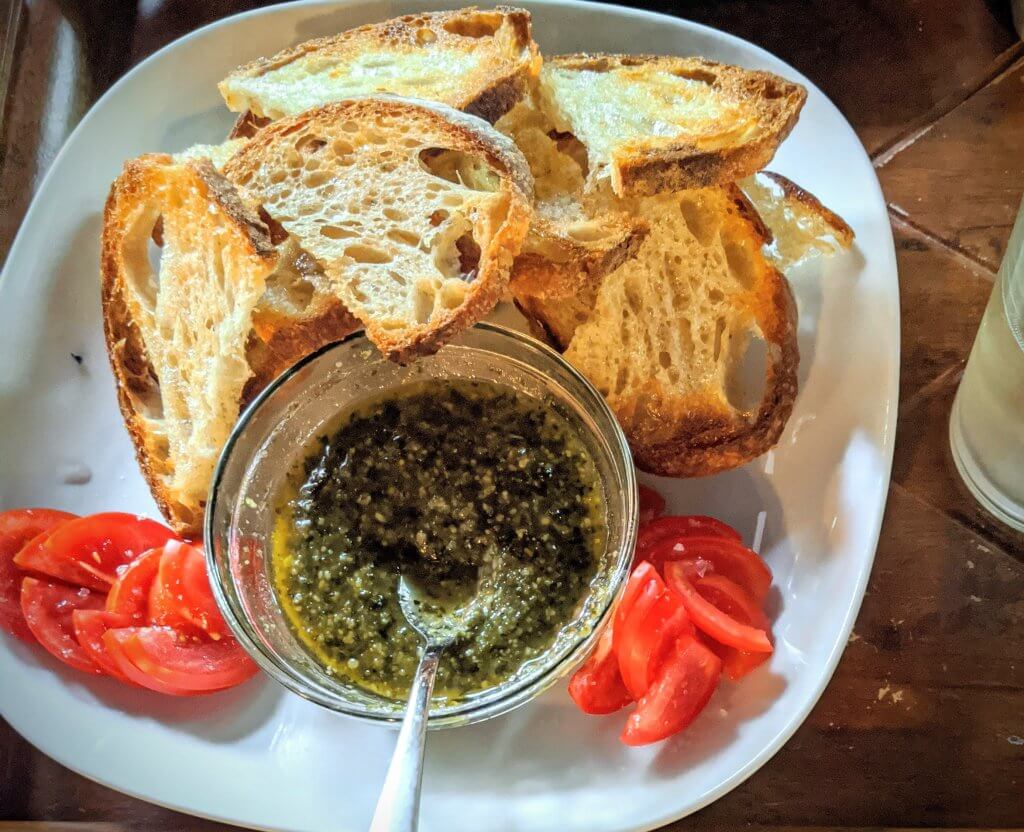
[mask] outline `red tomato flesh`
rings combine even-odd
[[[103,645],[107,654],[120,672],[131,682],[139,686],[158,693],[175,696],[195,696],[202,692],[182,689],[166,684],[148,674],[135,665],[133,661],[129,658],[124,648],[124,643],[137,628],[110,629],[102,635]]]
[[[764,612],[743,589],[725,577],[718,575],[711,575],[694,582],[694,587],[701,596],[738,621],[764,630],[770,635],[770,623]],[[707,646],[722,659],[723,671],[729,679],[736,681],[752,671],[768,660],[771,654],[762,652],[749,652],[726,646],[709,639]]]
[[[188,544],[172,541],[165,546],[160,563],[158,580],[162,587],[160,591],[180,616],[204,631],[215,640],[229,635],[227,626],[218,609],[208,580],[205,558],[201,550]]]
[[[119,568],[130,562],[144,552],[177,537],[171,530],[159,523],[133,514],[111,512],[92,515],[69,521],[56,530],[39,550],[31,553],[21,553],[14,559],[18,566],[75,584],[106,592],[116,580]]]
[[[618,659],[613,649],[613,629],[609,626],[603,632],[593,653],[573,676],[570,681],[568,691],[571,698],[584,713],[593,714],[608,714],[619,710],[633,700],[626,688],[620,675]]]
[[[638,602],[626,623],[626,633],[617,651],[620,669],[625,686],[634,699],[638,700],[647,692],[664,660],[680,636],[693,633],[693,627],[683,604],[676,594],[663,587],[652,604],[645,606]]]
[[[149,622],[150,615],[149,604],[150,591],[156,579],[164,547],[159,547],[148,550],[126,566],[122,567],[107,597],[106,608],[108,612],[119,614],[128,618],[128,623],[120,626],[138,626]]]
[[[110,641],[116,642],[123,654],[138,669],[161,685],[181,691],[198,692],[210,692],[234,686],[252,677],[258,668],[232,638],[205,643],[182,639],[176,632],[167,627],[144,627],[111,630],[103,638],[109,649]]]
[[[72,614],[73,628],[77,642],[93,662],[106,673],[112,677],[131,685],[131,682],[118,668],[107,652],[103,640],[103,636],[107,630],[129,626],[130,620],[127,616],[102,610],[92,610],[76,609]]]
[[[666,565],[666,579],[672,590],[679,594],[696,628],[723,644],[750,652],[772,653],[773,648],[765,631],[740,622],[721,610],[698,593],[687,575],[685,563],[673,562]]]
[[[183,636],[202,639],[207,637],[203,631],[185,618],[179,610],[180,605],[158,579],[153,582],[150,592],[148,605],[149,613],[149,623],[158,626],[170,626]]]
[[[636,547],[636,556],[638,560],[645,558],[647,550],[656,543],[669,538],[686,537],[721,537],[741,542],[742,538],[736,530],[723,522],[712,517],[697,515],[679,516],[659,517],[641,526],[638,535]]]
[[[649,656],[642,653],[645,637],[645,629],[647,617],[666,590],[663,582],[659,579],[649,580],[637,596],[621,624],[617,622],[614,631],[613,645],[619,661],[620,672],[627,689],[635,699],[646,693],[646,669]]]
[[[663,664],[655,680],[629,717],[621,737],[622,743],[632,746],[644,745],[665,739],[690,725],[711,698],[720,678],[721,663],[718,657],[692,636],[683,636],[676,642],[673,650]]]
[[[105,599],[103,595],[87,588],[69,586],[26,576],[22,582],[21,605],[24,618],[29,628],[41,646],[61,661],[86,673],[97,674],[102,672],[78,642],[74,634],[73,613],[77,610],[102,610]]]
[[[10,510],[0,513],[0,628],[24,640],[32,641],[32,634],[26,623],[21,610],[20,596],[23,574],[14,561],[16,555],[27,546],[42,542],[55,528],[77,516],[66,512],[47,509],[34,508]]]
[[[706,537],[679,537],[662,540],[647,551],[647,558],[663,575],[669,562],[683,562],[686,567],[685,572],[692,581],[711,573],[723,575],[749,592],[758,603],[762,603],[770,588],[772,579],[771,571],[757,553],[732,540]]]
[[[642,484],[638,485],[639,501],[639,523],[645,524],[662,515],[666,506],[666,502],[663,496],[656,491]]]
[[[620,630],[624,625],[625,620],[639,595],[651,580],[656,580],[664,589],[664,582],[661,577],[651,564],[644,562],[635,566],[627,581],[626,586],[616,608],[613,626],[613,631]]]

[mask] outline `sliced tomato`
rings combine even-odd
[[[32,634],[25,622],[20,603],[21,583],[24,576],[14,561],[15,556],[27,546],[43,541],[55,528],[77,516],[66,512],[48,509],[32,508],[0,512],[0,627],[16,636],[25,640],[32,640]]]
[[[172,541],[166,545],[161,559],[158,578],[163,596],[169,596],[171,604],[183,618],[201,629],[215,640],[229,635],[228,629],[218,609],[211,590],[207,574],[205,558],[201,550],[188,544]]]
[[[662,515],[666,506],[666,502],[663,496],[656,491],[642,484],[638,485],[639,499],[639,523],[645,524]]]
[[[705,707],[717,686],[721,672],[721,662],[717,656],[692,636],[684,635],[676,641],[674,648],[662,665],[655,680],[629,717],[621,737],[622,742],[631,746],[643,745],[663,740],[687,727]]]
[[[95,665],[112,677],[130,684],[130,680],[120,671],[107,652],[102,637],[108,630],[129,626],[130,620],[128,616],[101,610],[75,609],[72,614],[73,628],[76,640]]]
[[[613,631],[619,631],[624,625],[625,621],[637,598],[650,581],[655,580],[664,588],[664,582],[654,567],[650,563],[644,562],[634,566],[625,588],[616,608],[613,626]]]
[[[216,642],[183,641],[174,630],[164,627],[145,627],[111,630],[103,638],[110,651],[110,642],[115,642],[118,650],[137,668],[159,685],[172,689],[199,693],[220,690],[237,685],[251,678],[257,671],[257,667],[233,639],[226,638]]]
[[[742,538],[738,532],[727,524],[712,517],[698,515],[680,516],[659,517],[641,526],[638,534],[636,548],[636,560],[646,559],[646,554],[650,547],[664,539],[683,537],[720,537],[741,542]]]
[[[764,612],[744,590],[732,581],[720,575],[710,575],[694,582],[694,587],[704,598],[729,615],[739,621],[764,630],[770,635],[770,623]],[[727,677],[734,681],[738,680],[752,671],[768,660],[771,654],[762,652],[748,652],[721,644],[709,638],[706,645],[722,659],[723,671]]]
[[[647,590],[643,593],[626,621],[624,634],[617,648],[620,671],[625,685],[632,697],[638,700],[647,692],[663,660],[681,635],[694,633],[685,608],[678,596],[662,586],[653,603],[646,604]],[[658,591],[657,585],[652,581],[647,585]]]
[[[613,629],[609,625],[601,635],[594,651],[582,666],[574,674],[569,684],[568,691],[571,698],[584,713],[593,714],[608,714],[619,710],[633,700],[625,687],[620,673],[618,660],[613,648]]]
[[[614,633],[613,644],[619,663],[620,671],[627,688],[636,699],[646,691],[642,681],[646,674],[647,656],[639,656],[639,649],[637,645],[643,641],[647,616],[657,603],[661,595],[666,591],[665,586],[660,577],[656,580],[650,580],[639,593],[620,627],[617,621]]]
[[[158,626],[169,626],[185,637],[201,639],[208,638],[203,630],[191,623],[180,611],[180,604],[163,585],[159,580],[155,580],[150,590],[148,607],[149,611],[149,623]]]
[[[152,691],[173,696],[191,696],[200,695],[200,691],[187,690],[168,685],[153,677],[136,666],[125,651],[124,644],[131,635],[137,628],[110,629],[102,635],[103,646],[107,654],[116,667],[118,671],[132,683]]]
[[[663,575],[668,562],[684,562],[686,574],[692,581],[712,573],[723,575],[749,592],[758,603],[763,602],[771,586],[772,575],[770,570],[758,554],[735,541],[717,537],[678,537],[660,541],[649,549],[646,557]]]
[[[120,569],[117,577],[107,597],[106,608],[108,612],[120,614],[128,618],[128,623],[120,626],[138,626],[150,622],[149,600],[151,588],[155,582],[164,548],[163,546],[146,551],[130,563]]]
[[[133,514],[111,512],[96,514],[72,520],[63,525],[36,551],[30,553],[22,552],[14,559],[17,566],[75,584],[106,592],[117,578],[118,569],[149,549],[162,545],[170,539],[179,539],[171,530],[159,523]]]
[[[666,565],[666,579],[670,588],[679,594],[696,628],[723,644],[750,652],[772,653],[773,648],[765,630],[742,623],[724,612],[703,597],[694,587],[687,575],[687,564],[679,562],[671,562]]]
[[[100,674],[101,670],[76,640],[73,623],[74,610],[102,610],[105,599],[103,595],[86,588],[69,586],[27,576],[22,582],[21,605],[24,618],[31,632],[42,647],[63,662],[86,673]]]

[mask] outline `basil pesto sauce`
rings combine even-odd
[[[405,699],[419,659],[421,638],[405,621],[396,594],[400,574],[408,575],[436,605],[458,606],[479,595],[460,637],[442,656],[435,687],[437,694],[454,698],[501,683],[549,647],[588,591],[604,546],[604,504],[596,468],[574,425],[549,405],[494,383],[434,381],[408,386],[343,416],[309,448],[278,501],[273,559],[274,581],[282,605],[294,630],[327,670],[388,698]]]

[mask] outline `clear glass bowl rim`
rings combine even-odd
[[[483,695],[453,708],[446,713],[429,716],[428,729],[474,724],[506,713],[532,699],[579,666],[591,651],[625,585],[631,563],[638,523],[638,493],[634,466],[626,437],[603,397],[569,362],[543,342],[516,330],[488,322],[479,322],[472,328],[510,339],[556,365],[584,389],[593,400],[587,403],[563,388],[560,395],[572,400],[593,417],[599,414],[611,430],[602,432],[604,441],[625,476],[622,493],[625,528],[603,608],[589,633],[572,647],[561,660],[492,698]],[[300,371],[332,351],[355,340],[367,340],[362,329],[311,353],[283,372],[258,394],[240,416],[228,437],[214,470],[204,521],[205,556],[212,590],[219,608],[234,636],[263,672],[295,694],[327,709],[368,723],[395,726],[401,721],[402,713],[392,711],[376,713],[352,706],[341,698],[324,694],[309,682],[301,671],[268,650],[250,633],[258,628],[235,604],[229,591],[222,584],[217,552],[221,547],[213,545],[216,513],[220,488],[229,459],[247,425],[268,399]],[[496,352],[478,347],[470,347],[480,352]],[[531,363],[534,370],[544,370]]]

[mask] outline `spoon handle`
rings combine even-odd
[[[427,722],[431,695],[442,647],[429,645],[424,649],[410,693],[403,722],[370,827],[370,832],[413,832],[417,829]]]

